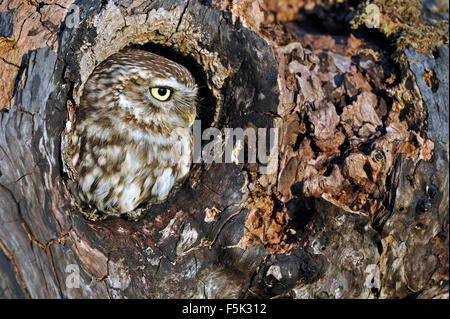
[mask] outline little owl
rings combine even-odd
[[[158,55],[143,50],[129,49],[113,55],[97,66],[85,84],[72,135],[65,138],[66,165],[72,173],[68,185],[77,202],[89,211],[84,214],[89,218],[96,219],[112,215],[117,216],[125,214],[131,217],[137,217],[135,210],[142,204],[160,202],[166,199],[173,188],[179,184],[189,171],[191,160],[192,138],[191,127],[196,115],[196,104],[197,88],[194,78],[186,68],[179,64]]]

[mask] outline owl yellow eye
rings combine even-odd
[[[150,90],[153,97],[158,100],[163,102],[168,100],[170,97],[173,91],[167,88],[159,87],[154,87],[156,88],[151,88],[151,90]]]

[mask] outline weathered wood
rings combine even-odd
[[[58,15],[49,20],[50,4],[19,5],[14,1],[0,5],[0,61],[6,84],[0,93],[4,107],[0,114],[0,277],[0,297],[9,298],[225,298],[249,297],[340,298],[405,297],[411,295],[427,298],[448,294],[448,47],[441,47],[432,55],[406,50],[404,54],[409,64],[402,70],[369,34],[343,34],[333,36],[309,33],[290,21],[298,14],[268,1],[243,1],[228,5],[226,1],[169,0],[104,1],[78,3],[67,12],[70,1],[58,3]],[[168,55],[189,67],[201,85],[203,102],[199,109],[203,128],[278,128],[278,165],[272,174],[260,174],[261,164],[195,163],[186,184],[165,203],[148,207],[139,222],[116,218],[95,222],[84,220],[65,187],[66,175],[62,171],[61,136],[69,135],[85,80],[99,62],[126,46],[136,46]],[[38,34],[18,32],[18,14],[40,15],[41,19],[24,22],[24,29],[42,29]],[[315,13],[338,26],[340,17],[322,15],[331,8],[317,6]],[[80,270],[80,287],[70,287],[72,266]],[[23,39],[33,37],[26,45]]]

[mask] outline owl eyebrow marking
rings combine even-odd
[[[168,79],[161,78],[157,78],[153,79],[150,83],[150,87],[163,87],[170,88],[188,93],[192,92],[192,96],[196,94],[196,87],[194,90],[188,88],[183,84],[177,81],[175,78],[172,77]]]

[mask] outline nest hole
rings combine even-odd
[[[221,109],[217,106],[218,100],[212,93],[207,84],[208,78],[202,66],[195,61],[192,57],[186,56],[169,47],[153,43],[148,43],[141,45],[137,44],[133,44],[123,48],[122,50],[131,49],[131,48],[138,49],[153,53],[165,57],[182,65],[188,69],[194,77],[198,87],[197,115],[196,119],[201,121],[202,132],[213,125],[217,110]],[[192,163],[190,170],[181,188],[187,187],[191,178],[195,173],[202,169],[202,164]],[[177,197],[173,196],[181,189],[172,190],[164,202],[155,205],[160,205],[169,202]],[[143,209],[147,211],[152,208],[155,204],[147,203],[143,203],[134,210]],[[66,173],[62,172],[62,175],[66,181],[71,178]],[[87,207],[82,206],[78,208],[85,212],[89,210]],[[126,215],[121,215],[119,219],[130,220]],[[73,99],[70,99],[73,105],[76,105]],[[98,211],[99,216],[103,216],[102,212]],[[72,96],[73,90],[70,90],[70,96]],[[145,217],[145,212],[139,219]],[[75,115],[77,112],[77,107],[75,107]],[[209,141],[202,141],[203,144]],[[111,218],[106,219],[111,221]]]

